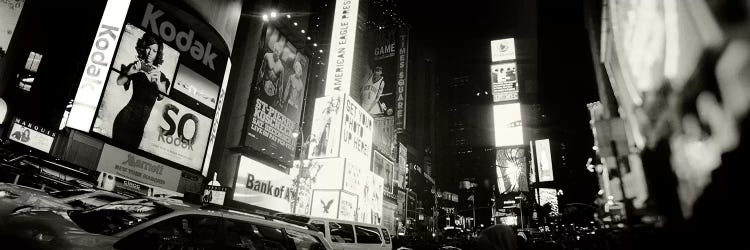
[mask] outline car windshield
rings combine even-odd
[[[74,196],[88,193],[92,192],[91,190],[73,189],[72,190],[68,190],[54,191],[49,193],[50,195],[51,196],[56,198],[61,199]]]
[[[80,227],[84,230],[91,233],[107,235],[111,235],[128,229],[139,224],[173,211],[172,210],[149,199],[134,199],[115,202],[94,209],[79,211],[70,211],[69,214],[71,219]]]

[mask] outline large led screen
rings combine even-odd
[[[508,104],[497,104],[493,108],[495,135],[495,146],[498,147],[513,146],[522,145],[524,141],[523,138],[523,134],[520,103],[512,103]]]
[[[538,167],[539,175],[539,181],[541,182],[554,180],[554,175],[552,165],[552,161],[550,147],[550,143],[549,139],[535,141],[536,157],[536,162]]]
[[[491,82],[493,101],[496,102],[518,100],[518,92],[519,92],[517,68],[515,62],[508,62],[510,63],[495,64],[490,66],[491,72]]]
[[[516,60],[516,54],[515,43],[514,38],[508,38],[504,39],[495,40],[491,41],[491,56],[492,62],[496,62],[510,60]]]
[[[515,192],[524,191],[528,191],[527,172],[525,149],[523,148],[504,148],[496,150],[496,172],[498,180],[497,183],[499,193]]]
[[[290,166],[294,156],[294,149],[296,141],[292,134],[298,130],[307,79],[307,73],[309,65],[309,59],[305,56],[277,29],[272,26],[268,25],[264,42],[260,70],[253,84],[253,107],[248,110],[250,121],[248,125],[245,145],[252,147],[261,152]]]

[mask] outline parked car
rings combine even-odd
[[[295,214],[279,213],[274,216],[292,222],[299,222],[311,225],[319,231],[324,233],[326,238],[333,245],[334,249],[369,249],[373,250],[392,249],[392,236],[388,230],[383,226],[356,222],[308,216]]]
[[[17,210],[34,207],[42,207],[64,209],[87,209],[103,205],[105,204],[130,198],[125,196],[107,191],[95,189],[75,189],[47,192],[29,187],[5,183],[0,183],[0,222],[11,213]]]
[[[14,230],[5,230],[0,233],[12,245],[24,249],[206,249],[295,249],[316,250],[333,249],[321,233],[289,224],[270,221],[261,216],[223,210],[205,209],[193,204],[170,198],[141,198],[114,202],[100,207],[86,210],[32,209],[11,214],[6,227]]]

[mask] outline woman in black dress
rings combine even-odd
[[[163,63],[163,45],[161,41],[153,35],[146,33],[136,42],[137,60],[129,65],[121,65],[121,72],[117,79],[117,85],[123,85],[126,91],[133,85],[132,97],[123,109],[117,115],[114,122],[112,135],[113,139],[122,143],[131,148],[138,148],[143,136],[145,126],[148,121],[150,113],[156,101],[162,99],[160,91],[166,92],[167,88],[170,83],[168,78],[159,70],[159,66]]]

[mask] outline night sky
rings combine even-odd
[[[593,140],[589,126],[589,116],[585,105],[598,100],[591,54],[584,22],[583,1],[538,1],[505,1],[476,1],[470,0],[446,4],[423,1],[398,1],[399,7],[405,21],[412,25],[412,35],[420,41],[412,46],[433,46],[437,55],[439,78],[443,79],[464,74],[476,79],[489,79],[487,71],[489,64],[489,40],[511,37],[523,39],[537,38],[538,94],[532,103],[540,104],[547,119],[545,126],[561,137],[569,138],[566,161],[569,166],[565,170],[572,178],[561,182],[562,187],[573,192],[566,194],[569,201],[591,203],[598,188],[593,174],[587,172],[584,165],[588,157],[593,157]],[[471,82],[477,91],[490,91],[490,84],[479,80]],[[454,171],[439,171],[438,180],[451,176]]]

